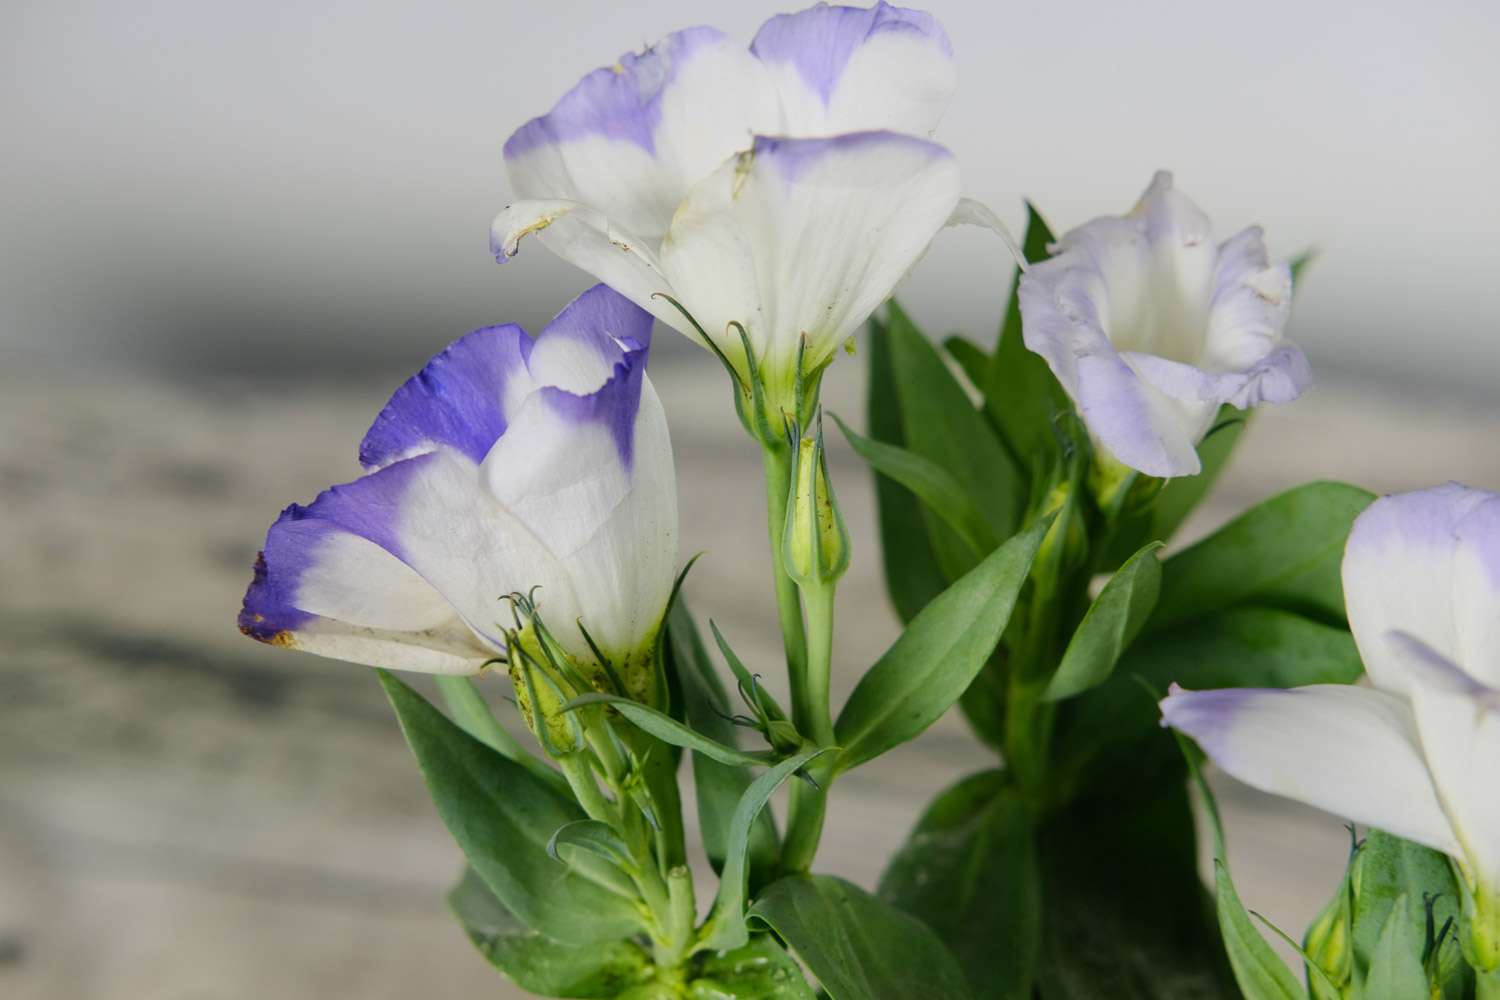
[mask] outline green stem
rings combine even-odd
[[[805,587],[801,593],[807,609],[808,639],[807,700],[811,715],[808,735],[821,746],[833,746],[835,741],[830,704],[830,683],[835,583]],[[826,812],[827,796],[835,776],[832,767],[813,765],[808,771],[817,783],[817,788],[804,781],[795,781],[790,790],[786,840],[783,845],[781,867],[786,873],[797,874],[809,870],[819,844]]]
[[[1476,1000],[1500,1000],[1500,971],[1487,973],[1481,970],[1475,970],[1476,984]]]
[[[806,702],[807,648],[798,589],[794,581],[786,574],[783,557],[783,537],[792,471],[788,448],[767,446],[762,447],[766,486],[768,530],[776,595],[791,690],[794,725],[801,731],[808,732],[811,708]]]

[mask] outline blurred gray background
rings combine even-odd
[[[509,198],[500,152],[509,131],[547,108],[586,71],[687,24],[710,22],[747,41],[774,5],[480,0],[429,3],[8,0],[0,10],[0,348],[6,358],[185,371],[272,373],[406,371],[471,327],[516,319],[535,330],[588,280],[535,245],[501,271],[487,255],[487,223]],[[1035,200],[1057,231],[1129,208],[1157,168],[1170,168],[1225,235],[1261,223],[1275,255],[1322,251],[1299,294],[1295,333],[1321,372],[1354,371],[1485,392],[1500,360],[1490,281],[1500,223],[1500,4],[1485,0],[1218,3],[1074,1],[1025,4],[934,1],[958,51],[961,89],[937,137],[958,153],[968,191],[1020,228],[1023,196]],[[975,231],[944,233],[903,295],[929,327],[991,337],[1008,283],[1009,261],[995,240]]]
[[[279,508],[358,475],[356,442],[392,389],[435,351],[474,326],[517,319],[534,331],[590,280],[533,246],[501,270],[487,255],[487,224],[509,197],[499,152],[511,129],[547,108],[585,72],[678,27],[710,21],[746,41],[774,7],[756,4],[139,2],[7,1],[0,9],[0,995],[9,1000],[190,1000],[511,996],[443,911],[440,895],[461,865],[372,678],[360,668],[249,643],[232,628],[254,555]],[[1256,417],[1229,472],[1185,533],[1195,538],[1251,503],[1308,478],[1344,478],[1384,492],[1455,480],[1500,490],[1500,337],[1491,304],[1500,208],[1500,5],[1493,3],[1136,3],[969,4],[936,0],[960,58],[961,90],[938,136],[959,154],[968,189],[1019,228],[1030,196],[1059,230],[1129,208],[1157,168],[1169,167],[1225,235],[1260,222],[1276,255],[1322,250],[1299,291],[1292,329],[1320,375],[1316,393]],[[731,414],[722,375],[707,354],[664,332],[651,371],[668,411],[680,473],[683,554],[706,548],[686,591],[699,618],[714,618],[749,663],[774,679],[778,642],[764,550],[759,460]],[[925,803],[942,785],[993,762],[953,717],[839,782],[818,867],[872,886]],[[1295,936],[1333,890],[1348,850],[1340,820],[1217,780],[1241,896]],[[992,340],[1012,265],[996,241],[980,232],[944,232],[901,296],[927,330]],[[834,695],[841,698],[896,634],[879,580],[869,476],[840,441],[831,442],[832,470],[857,549],[840,594]],[[824,392],[830,407],[860,423],[862,370],[857,358],[832,369]]]

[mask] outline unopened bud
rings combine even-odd
[[[784,571],[802,587],[833,584],[845,573],[850,561],[850,544],[849,537],[827,474],[820,421],[817,433],[813,437],[798,439],[795,469],[788,502],[783,541]]]

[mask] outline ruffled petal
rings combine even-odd
[[[849,132],[886,130],[926,137],[935,129],[955,94],[957,76],[951,43],[940,23],[928,13],[889,6],[883,1],[870,8],[818,5],[797,13],[774,16],[759,29],[750,49],[773,73],[785,110],[785,134],[797,136],[824,136]]]
[[[1185,692],[1174,685],[1172,694],[1161,703],[1164,723],[1190,735],[1217,765],[1236,778],[1264,791],[1285,796],[1448,853],[1462,855],[1462,849],[1440,804],[1426,764],[1410,707],[1402,698],[1384,692],[1342,685],[1318,685],[1290,690],[1237,689]]]
[[[505,156],[513,190],[519,197],[565,199],[587,203],[654,246],[658,245],[687,189],[733,153],[746,147],[752,133],[781,130],[779,96],[766,68],[746,50],[715,29],[702,27],[678,32],[638,54],[625,54],[616,65],[591,72],[548,113],[523,125],[506,143]]]
[[[376,420],[360,445],[360,462],[370,471],[447,445],[478,463],[507,427],[506,413],[534,388],[526,364],[532,341],[519,326],[511,324],[478,329],[451,345],[398,390]]]
[[[491,248],[500,263],[516,255],[521,239],[533,233],[556,255],[594,276],[666,324],[697,340],[694,329],[663,296],[679,296],[664,273],[654,248],[630,232],[615,225],[604,213],[575,201],[553,200],[516,202],[500,213],[491,226]]]
[[[1355,520],[1346,548],[1342,571],[1345,599],[1350,625],[1370,677],[1377,687],[1404,694],[1411,690],[1410,670],[1385,639],[1388,631],[1411,634],[1442,656],[1472,670],[1491,670],[1495,667],[1470,667],[1458,633],[1458,526],[1469,513],[1500,498],[1496,494],[1455,484],[1379,498]],[[1480,595],[1477,620],[1482,621],[1486,612]]]
[[[662,251],[662,265],[682,299],[711,337],[724,336],[725,351],[733,358],[739,338],[725,334],[731,322],[743,323],[772,380],[791,378],[801,335],[809,337],[808,370],[820,367],[904,278],[954,210],[959,198],[958,172],[950,152],[932,143],[888,132],[868,132],[821,139],[756,138],[752,152],[733,159],[693,189],[677,215]]]

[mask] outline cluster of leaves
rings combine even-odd
[[[885,874],[879,896],[926,921],[952,950],[977,998],[1156,998],[1239,996],[1210,898],[1200,882],[1186,765],[1170,733],[1159,728],[1155,700],[1174,682],[1191,689],[1351,682],[1363,671],[1344,617],[1339,565],[1350,524],[1374,496],[1356,487],[1328,482],[1310,483],[1255,506],[1209,537],[1162,560],[1160,550],[1212,485],[1244,423],[1227,419],[1200,447],[1203,475],[1165,482],[1134,474],[1105,486],[1066,396],[1041,358],[1025,350],[1014,293],[993,352],[954,336],[939,350],[894,306],[871,335],[869,438],[845,432],[876,473],[887,586],[899,615],[910,620],[1018,526],[1049,508],[1060,512],[1000,644],[960,703],[978,735],[1004,757],[1004,766],[968,777],[936,797]],[[1043,259],[1051,236],[1034,210],[1024,246],[1029,260]],[[1092,598],[1091,584],[1107,572],[1109,582]]]

